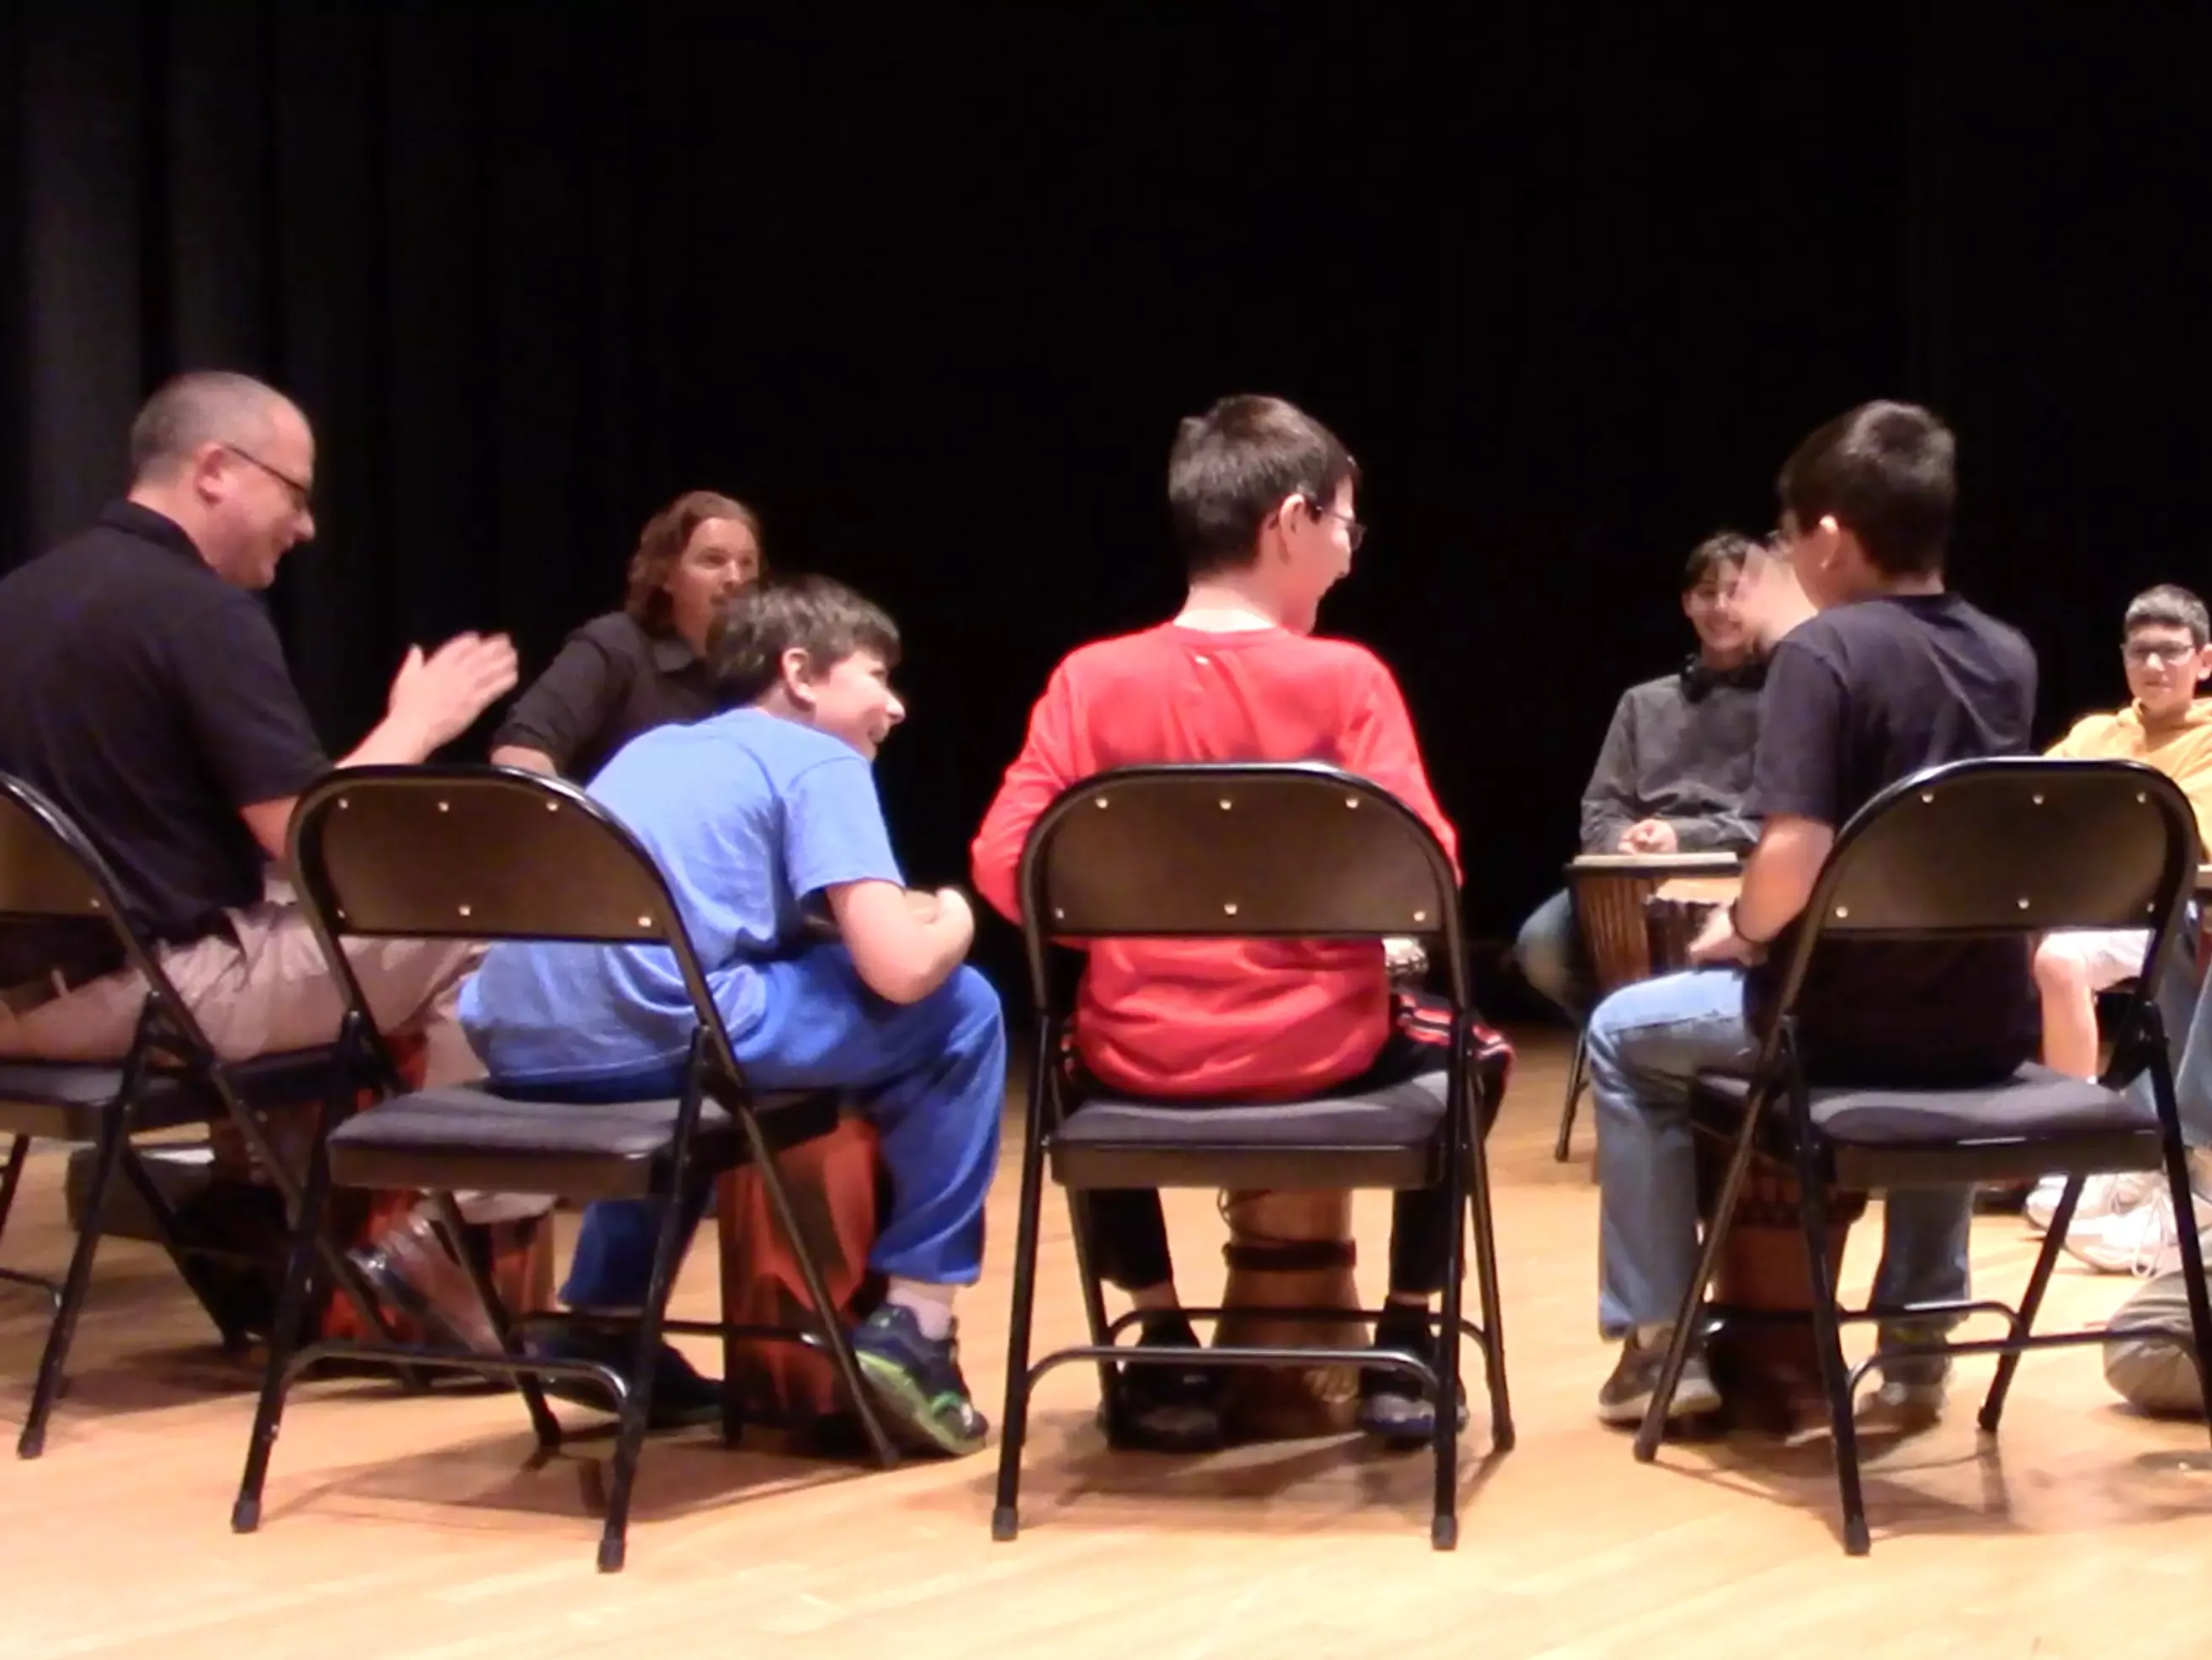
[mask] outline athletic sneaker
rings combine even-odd
[[[933,1341],[924,1335],[911,1310],[887,1302],[853,1331],[851,1338],[860,1371],[892,1423],[921,1447],[958,1456],[982,1449],[988,1433],[988,1423],[975,1404],[958,1365],[956,1338]]]
[[[1127,1445],[1145,1450],[1188,1453],[1218,1450],[1224,1438],[1220,1408],[1225,1369],[1205,1365],[1203,1350],[1188,1319],[1177,1314],[1145,1320],[1137,1347],[1147,1350],[1172,1349],[1188,1355],[1188,1365],[1123,1365],[1119,1368],[1116,1396]]]
[[[2136,1171],[2094,1175],[2087,1177],[2072,1219],[2075,1227],[2137,1207],[2163,1189],[2164,1178],[2161,1173]],[[2027,1198],[2022,1213],[2031,1233],[2039,1237],[2047,1231],[2068,1179],[2062,1175],[2044,1177]]]
[[[680,1351],[664,1341],[658,1349],[647,1426],[655,1431],[719,1423],[722,1414],[722,1384],[699,1373]],[[626,1376],[635,1358],[635,1337],[596,1327],[575,1326],[554,1329],[532,1341],[532,1350],[549,1359],[596,1360]],[[595,1381],[573,1377],[544,1377],[540,1381],[546,1395],[611,1414],[618,1410],[613,1394]]]
[[[1914,1435],[1939,1421],[1947,1401],[1947,1385],[1953,1362],[1947,1355],[1902,1357],[1881,1363],[1880,1384],[1854,1403],[1856,1426],[1863,1433],[1875,1436]],[[1942,1327],[1907,1323],[1879,1329],[1878,1344],[1941,1341],[1946,1334]]]
[[[1641,1345],[1632,1334],[1623,1344],[1615,1370],[1600,1390],[1599,1415],[1602,1422],[1633,1426],[1644,1419],[1658,1383],[1669,1337],[1662,1334],[1649,1346]],[[1669,1421],[1710,1414],[1719,1410],[1723,1402],[1701,1352],[1693,1345],[1679,1377],[1667,1412]]]
[[[2068,1253],[2101,1273],[2130,1274],[2141,1279],[2179,1269],[2179,1256],[2174,1212],[2169,1191],[2162,1185],[2148,1201],[2129,1210],[2070,1228],[2063,1245]],[[2212,1202],[2192,1192],[2192,1225],[2202,1240],[2212,1225]]]
[[[1432,1440],[1437,1420],[1434,1397],[1409,1375],[1382,1368],[1361,1369],[1357,1421],[1361,1430],[1394,1449],[1407,1450]],[[1439,1341],[1425,1317],[1395,1321],[1387,1312],[1378,1323],[1376,1346],[1424,1359],[1441,1373],[1442,1353]],[[1458,1428],[1466,1430],[1469,1419],[1464,1379],[1458,1386],[1455,1409]]]

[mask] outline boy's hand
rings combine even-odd
[[[1664,819],[1649,818],[1632,825],[1622,836],[1620,849],[1625,853],[1648,854],[1670,854],[1678,851],[1678,840],[1673,826]]]
[[[1687,947],[1686,958],[1692,966],[1709,966],[1732,963],[1748,965],[1759,960],[1760,950],[1737,934],[1729,907],[1717,905],[1708,915],[1698,933]]]

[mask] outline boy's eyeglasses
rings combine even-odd
[[[1330,508],[1325,508],[1309,503],[1310,508],[1316,517],[1337,520],[1345,525],[1350,548],[1356,553],[1364,539],[1367,527],[1351,515]]]
[[[2140,666],[2148,665],[2154,661],[2168,666],[2179,666],[2194,654],[2197,648],[2190,643],[2169,642],[2131,642],[2124,646],[2124,658],[2129,664]]]

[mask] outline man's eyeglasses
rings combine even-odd
[[[243,459],[277,481],[289,491],[295,511],[307,514],[311,508],[312,487],[267,463],[247,449],[228,442],[222,442],[220,447]]]
[[[2170,667],[2181,666],[2198,649],[2190,642],[2131,642],[2123,646],[2124,661],[2133,666],[2144,666],[2155,661]]]

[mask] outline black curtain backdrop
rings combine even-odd
[[[1017,17],[657,7],[16,0],[0,16],[0,564],[63,537],[120,487],[126,423],[149,387],[184,366],[243,368],[297,395],[319,429],[319,543],[293,556],[272,598],[308,702],[334,749],[366,731],[404,646],[471,627],[512,630],[534,672],[572,624],[612,603],[637,526],[676,491],[712,486],[757,505],[775,564],[838,574],[891,607],[908,633],[911,721],[879,765],[893,831],[916,880],[961,879],[967,842],[1052,662],[1079,640],[1162,617],[1180,595],[1161,500],[1172,423],[1227,390],[1277,391],[1330,421],[1364,461],[1371,539],[1323,622],[1380,650],[1405,684],[1441,797],[1467,837],[1472,926],[1500,937],[1557,882],[1586,773],[1618,692],[1687,649],[1673,593],[1681,556],[1710,527],[1766,528],[1776,465],[1814,422],[1869,395],[1930,401],[1961,433],[1965,500],[1954,581],[2039,645],[2045,727],[2121,697],[2116,620],[2130,592],[2161,578],[2212,587],[2198,532],[2204,413],[2208,23],[2196,8],[2029,12],[1931,2],[1778,25],[1661,7],[1537,18],[1385,8],[1303,15],[1258,6],[1056,8]]]

